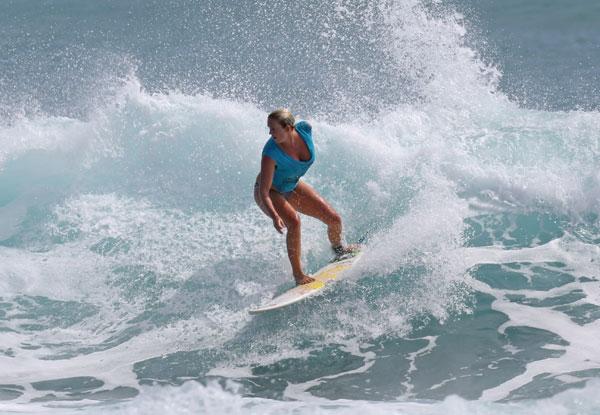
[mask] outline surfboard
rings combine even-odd
[[[343,257],[323,267],[311,276],[316,281],[306,284],[297,286],[273,298],[268,302],[260,307],[248,310],[250,314],[257,314],[273,310],[279,309],[303,300],[320,292],[328,285],[343,278],[344,272],[350,269],[362,256],[362,252],[360,251],[349,257]]]

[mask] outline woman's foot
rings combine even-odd
[[[295,275],[294,277],[297,285],[302,285],[310,283],[315,281],[315,279],[305,274],[302,274],[297,276]]]

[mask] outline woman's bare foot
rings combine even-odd
[[[294,277],[297,285],[302,285],[310,283],[315,281],[315,279],[305,274],[301,274],[303,275],[295,276]]]

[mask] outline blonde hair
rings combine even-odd
[[[280,123],[283,127],[290,126],[295,127],[295,119],[291,112],[286,108],[281,108],[275,110],[268,115],[268,119],[273,119]]]

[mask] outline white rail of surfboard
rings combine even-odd
[[[249,314],[258,314],[264,312],[278,309],[295,303],[318,293],[328,285],[343,278],[344,272],[351,268],[362,256],[362,251],[355,255],[355,256],[328,264],[310,276],[316,281],[306,284],[297,286],[275,297],[265,304],[259,307],[249,310]]]

